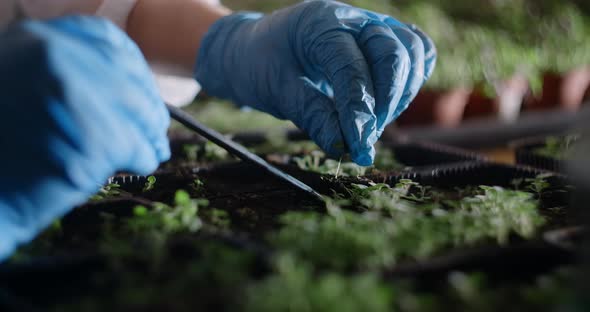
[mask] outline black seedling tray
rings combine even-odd
[[[170,170],[162,170],[153,175],[156,179],[156,186],[165,184],[165,188],[173,191],[181,189],[191,191],[195,180],[202,179],[207,185],[209,196],[230,196],[226,194],[253,194],[260,193],[269,195],[265,192],[291,192],[297,195],[304,195],[290,185],[262,170],[258,167],[249,163],[241,162],[230,162],[203,168],[181,168]],[[276,167],[302,181],[323,194],[332,194],[332,190],[343,184],[336,181],[332,181],[331,177],[308,171],[301,170],[297,166],[274,163]],[[114,183],[120,185],[122,190],[134,194],[141,194],[150,199],[155,199],[152,195],[158,192],[142,192],[148,177],[144,176],[120,175],[109,179],[108,183]],[[302,197],[302,201],[310,199]]]
[[[536,149],[544,146],[546,138],[542,138],[536,137],[513,142],[511,145],[515,148],[516,163],[519,164],[556,172],[566,172],[567,161],[562,159],[558,159],[537,154],[533,151]]]
[[[431,283],[443,280],[451,272],[477,272],[484,273],[492,279],[504,281],[526,279],[552,270],[556,268],[576,263],[579,259],[578,254],[574,251],[552,244],[541,239],[516,243],[505,246],[492,245],[453,250],[438,256],[435,256],[423,261],[403,263],[384,273],[387,279],[394,280],[401,278],[413,278],[423,282]]]
[[[104,272],[110,272],[109,260],[98,253],[94,252],[85,254],[70,253],[59,256],[37,258],[30,261],[19,263],[6,263],[0,264],[0,311],[14,312],[43,311],[42,307],[66,305],[74,298],[83,298],[85,295],[104,292],[105,284],[97,290],[93,283],[93,279],[102,278]],[[192,236],[175,236],[169,244],[169,252],[177,259],[184,259],[184,261],[197,261],[201,255],[194,246],[200,242],[214,242],[233,249],[247,252],[254,257],[248,273],[255,279],[269,274],[271,267],[269,251],[265,246],[242,237],[221,233],[205,233],[201,232]],[[108,288],[117,288],[119,281],[112,273],[105,273]]]
[[[402,179],[410,179],[421,184],[444,187],[447,186],[453,186],[460,187],[470,185],[491,185],[505,187],[512,187],[514,179],[521,179],[534,178],[541,174],[551,174],[547,179],[550,184],[556,187],[565,187],[569,182],[567,178],[561,174],[548,172],[547,170],[532,168],[524,166],[514,166],[488,162],[464,162],[439,166],[435,168],[425,168],[389,177],[385,182],[392,184],[396,183]]]
[[[385,148],[392,150],[396,159],[402,163],[412,168],[423,167],[435,167],[439,165],[459,163],[468,161],[481,162],[485,162],[489,160],[486,157],[477,153],[449,146],[426,142],[407,142],[405,143],[383,143]]]
[[[484,162],[489,160],[485,156],[474,152],[454,147],[427,142],[410,142],[382,142],[383,147],[392,151],[396,159],[411,170],[417,167],[434,167],[438,165],[456,163],[470,161],[479,161]],[[202,146],[206,143],[202,137],[192,134],[175,134],[171,135],[170,144],[173,158],[183,157],[184,153],[184,148],[187,144]],[[230,135],[235,141],[244,145],[252,147],[258,145],[262,145],[269,142],[268,138],[264,133],[252,132],[250,133],[241,133]],[[299,131],[288,131],[285,136],[286,140],[294,142],[309,140],[305,134]],[[287,159],[284,163],[290,163]]]
[[[40,258],[17,264],[0,264],[0,311],[43,311],[34,308],[52,302],[66,302],[74,297],[82,295],[90,291],[89,273],[98,272],[105,266],[103,260],[95,255],[68,254],[56,256]]]
[[[149,201],[173,204],[176,190],[185,190],[194,198],[207,198],[210,202],[209,207],[220,208],[228,212],[234,231],[241,233],[249,233],[250,238],[261,239],[269,231],[279,227],[278,216],[288,211],[306,211],[315,207],[322,207],[324,203],[319,203],[317,199],[272,176],[253,165],[246,163],[236,162],[218,165],[207,168],[188,168],[155,174],[156,181],[154,189],[149,191],[143,191],[147,177],[133,176],[119,176],[111,178],[109,182],[120,185],[120,190]],[[287,165],[277,165],[281,169],[297,178],[321,193],[327,195],[332,195],[335,190],[339,191],[344,188],[348,180],[343,178],[337,180],[330,176],[325,176],[312,172],[304,171],[296,167]],[[196,179],[205,185],[201,188],[195,188]],[[362,183],[361,179],[351,179],[355,183]]]
[[[515,182],[519,180],[533,179],[542,174],[550,175],[544,179],[551,185],[540,195],[542,213],[551,218],[556,226],[577,225],[575,218],[569,218],[566,211],[553,209],[557,207],[570,207],[572,185],[567,177],[559,174],[524,166],[513,166],[494,163],[468,162],[467,163],[446,165],[433,169],[420,170],[391,177],[382,181],[392,185],[397,183],[402,179],[409,179],[424,185],[445,188],[452,188],[485,185],[515,189]]]
[[[521,115],[517,122],[509,123],[501,121],[496,118],[487,118],[465,121],[457,128],[447,128],[432,126],[426,126],[397,128],[393,131],[396,137],[400,137],[415,141],[432,141],[454,146],[477,149],[484,148],[493,148],[499,146],[504,146],[512,141],[527,137],[542,135],[550,135],[570,131],[574,125],[584,123],[590,111],[590,107],[586,106],[577,112],[558,110],[538,112],[526,112]]]

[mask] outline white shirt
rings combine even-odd
[[[128,16],[138,0],[4,0],[0,0],[0,30],[11,22],[21,18],[49,19],[69,14],[80,13],[93,14],[104,17],[109,19],[125,30]],[[160,89],[162,97],[167,102],[179,106],[185,105],[191,102],[200,90],[200,86],[192,79],[183,78],[172,75],[162,74],[168,71],[155,65],[151,67],[156,73],[156,81]],[[207,0],[213,4],[219,4],[219,0]],[[97,11],[93,12],[97,2],[101,2],[98,7]]]
[[[96,14],[110,19],[124,29],[128,15],[135,5],[138,0],[0,0],[0,27],[3,27],[20,17],[40,19],[48,19],[75,13]],[[98,10],[94,10],[98,3]]]

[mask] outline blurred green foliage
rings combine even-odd
[[[430,35],[436,43],[439,53],[438,66],[428,86],[434,88],[445,88],[478,84],[491,84],[500,79],[506,78],[518,72],[527,75],[538,90],[539,80],[543,71],[565,71],[580,65],[590,64],[590,41],[586,40],[590,32],[590,5],[588,1],[580,0],[561,1],[555,0],[463,0],[455,1],[433,0],[349,0],[344,2],[363,8],[388,14],[405,22],[416,24]],[[259,10],[268,12],[300,1],[293,0],[227,0],[225,4],[235,10]]]

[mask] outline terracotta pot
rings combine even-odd
[[[586,66],[569,72],[568,74],[564,76],[564,80],[560,97],[560,106],[568,110],[575,111],[579,109],[590,86],[590,66]]]
[[[505,122],[513,122],[517,121],[521,110],[527,98],[532,95],[531,86],[526,76],[518,74],[502,82],[497,89],[497,96],[496,103],[498,110],[498,117]]]
[[[455,127],[460,125],[465,108],[469,100],[470,94],[472,93],[471,89],[465,88],[458,88],[446,91],[424,90],[420,92],[408,108],[397,120],[397,124],[401,126],[430,125],[434,125],[442,127]]]
[[[495,116],[498,114],[498,108],[497,104],[496,99],[492,98],[488,96],[483,93],[480,88],[476,88],[471,92],[469,96],[467,105],[465,107],[463,114],[463,120],[482,118],[486,117]]]
[[[527,104],[527,110],[545,110],[555,108],[559,108],[571,111],[577,111],[583,102],[585,95],[590,85],[590,66],[585,66],[570,71],[564,74],[558,74],[551,72],[545,73],[543,77],[543,88],[541,98]]]

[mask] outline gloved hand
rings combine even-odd
[[[130,39],[115,26],[104,20],[87,17],[70,17],[45,23],[31,21],[16,25],[0,34],[0,121],[0,145],[2,149],[0,156],[0,260],[10,254],[18,244],[31,240],[35,234],[76,205],[81,204],[104,184],[109,176],[121,169],[141,174],[148,174],[157,168],[159,163],[169,158],[170,154],[166,133],[170,121],[167,111],[158,93],[150,71],[140,51]]]
[[[436,61],[436,50],[430,39],[414,26],[404,24],[391,17],[356,8],[334,1],[307,1],[266,16],[258,13],[238,13],[222,18],[212,26],[202,41],[195,70],[195,77],[210,95],[233,100],[237,105],[253,107],[282,119],[289,119],[308,133],[315,142],[331,156],[337,156],[350,151],[353,161],[361,165],[370,165],[374,159],[375,151],[373,146],[387,125],[405,109],[431,74]]]

